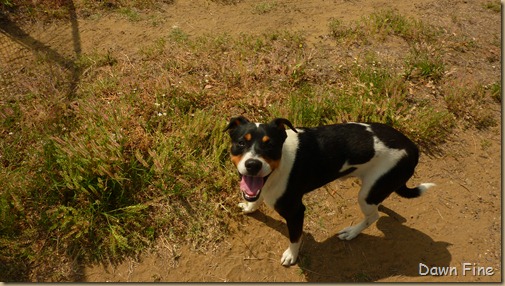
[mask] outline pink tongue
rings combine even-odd
[[[241,190],[245,192],[248,196],[253,197],[257,195],[259,191],[263,186],[264,182],[264,178],[263,177],[243,176],[242,177],[242,181],[241,179],[240,186]]]

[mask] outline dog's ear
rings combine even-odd
[[[231,118],[229,123],[225,129],[222,131],[225,132],[229,130],[231,131],[240,125],[248,123],[250,121],[243,116],[239,116],[237,117],[233,117]]]
[[[292,124],[288,119],[282,118],[276,118],[270,122],[270,124],[275,126],[280,129],[285,129],[286,127],[284,126],[287,126],[296,133],[298,133],[296,129],[294,128]]]

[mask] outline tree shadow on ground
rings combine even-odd
[[[59,66],[64,70],[68,80],[61,88],[65,93],[69,102],[76,99],[76,91],[82,72],[76,62],[81,54],[81,42],[76,10],[73,0],[63,0],[60,5],[66,7],[68,14],[68,22],[62,22],[61,29],[63,34],[66,26],[70,26],[71,30],[72,51],[60,52],[48,43],[38,39],[28,31],[22,28],[22,25],[11,19],[8,14],[0,13],[0,62],[4,61],[3,71],[0,67],[0,85],[4,88],[0,101],[9,101],[19,97],[17,88],[12,93],[5,87],[20,79],[9,79],[3,77],[12,74],[21,77],[14,71],[26,69],[19,57],[10,55],[21,48],[35,55],[43,55],[47,62]],[[46,228],[42,227],[40,229],[27,231],[19,230],[20,234],[29,233],[28,238],[16,233],[18,244],[9,242],[16,240],[11,238],[5,239],[0,235],[0,281],[16,282],[37,281],[44,281],[58,275],[59,271],[50,271],[41,266],[42,263],[34,263],[34,258],[42,252],[34,253],[32,245],[41,244],[41,241],[37,242],[38,238],[45,236]],[[70,276],[65,278],[71,281],[78,281],[83,274],[83,267],[73,256],[69,251],[63,251],[68,258],[71,270]],[[34,268],[44,268],[38,272],[34,273]],[[22,79],[28,81],[33,80],[28,77]],[[4,56],[8,55],[10,59],[6,61]],[[46,71],[51,76],[51,70]],[[40,213],[35,216],[42,216]],[[70,54],[70,56],[63,55]]]
[[[82,53],[81,41],[76,9],[73,0],[62,1],[61,5],[67,7],[68,15],[68,24],[71,28],[71,35],[74,57],[66,57],[48,44],[36,39],[6,15],[0,13],[0,33],[5,35],[12,41],[32,52],[45,55],[49,61],[58,65],[68,70],[69,75],[68,90],[68,99],[75,99],[77,86],[81,77],[82,71],[75,62],[75,61]],[[0,43],[0,59],[2,59],[2,54],[8,53],[10,49],[7,43]],[[62,28],[67,25],[63,24]],[[9,63],[12,65],[16,63]]]
[[[376,223],[378,229],[384,233],[383,237],[374,236],[363,233],[350,241],[343,241],[339,239],[336,233],[324,241],[316,241],[310,233],[304,233],[302,245],[297,264],[302,270],[308,282],[370,282],[394,276],[419,277],[419,262],[428,266],[449,267],[452,256],[448,250],[449,243],[434,240],[426,234],[422,232],[404,225],[406,219],[387,208],[381,206],[380,210],[388,216],[381,216]],[[260,212],[250,215],[287,237],[287,228],[285,223],[270,217]]]

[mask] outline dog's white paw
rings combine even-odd
[[[239,205],[237,206],[241,208],[243,213],[247,214],[255,212],[258,208],[259,203],[258,205],[256,202],[250,203],[252,202],[242,202],[238,204]]]
[[[300,246],[300,242],[296,243],[291,243],[289,247],[285,251],[282,256],[281,260],[281,264],[284,266],[290,266],[296,263],[299,251]]]
[[[294,255],[289,248],[283,253],[281,260],[281,264],[284,266],[290,266],[296,263],[297,257],[297,255]]]
[[[359,234],[360,234],[362,230],[360,226],[358,225],[353,226],[347,227],[340,231],[338,234],[339,239],[344,240],[350,240],[354,238]]]

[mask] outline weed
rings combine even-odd
[[[309,86],[305,86],[304,88],[291,94],[286,105],[285,103],[281,103],[270,106],[269,111],[273,116],[289,118],[295,125],[302,126],[315,126],[323,124],[327,118],[331,118],[330,114],[324,114],[327,110],[331,108],[332,104],[326,100],[324,96],[318,96],[313,88]]]
[[[463,119],[467,126],[474,126],[478,128],[486,128],[497,124],[492,114],[489,110],[483,108],[484,102],[493,97],[494,96],[488,93],[483,85],[469,86],[451,86],[446,86],[445,99],[447,108],[456,118]]]
[[[488,87],[491,94],[491,97],[496,101],[500,103],[502,102],[502,101],[501,82],[498,81],[492,84]]]
[[[456,124],[454,115],[446,110],[438,110],[430,106],[422,106],[424,107],[410,109],[411,114],[416,109],[417,116],[413,118],[407,114],[404,119],[404,125],[399,128],[402,131],[427,151],[434,149],[438,145],[446,141]]]
[[[378,12],[371,14],[370,18],[372,25],[377,31],[379,33],[393,34],[398,35],[405,36],[410,29],[412,24],[407,19],[407,18],[393,10],[382,10]]]
[[[489,140],[485,139],[481,139],[481,149],[485,151],[489,149],[490,146],[492,146],[492,144]]]
[[[501,9],[501,3],[500,3],[496,1],[490,1],[488,2],[483,4],[483,7],[497,13],[500,13]]]
[[[436,36],[440,34],[440,30],[424,23],[424,22],[408,18],[391,9],[385,9],[371,14],[369,19],[366,25],[376,34],[383,38],[388,35],[394,35],[399,36],[409,41],[419,42],[426,41],[432,42]]]
[[[174,41],[179,42],[183,42],[187,40],[188,40],[188,35],[181,30],[181,29],[177,27],[173,27],[170,33],[169,38]]]
[[[439,81],[443,77],[445,70],[445,65],[442,58],[436,50],[436,49],[431,46],[423,45],[415,45],[411,47],[410,54],[405,62],[405,74],[407,79],[412,80],[428,80]]]
[[[338,19],[333,18],[329,20],[329,24],[330,35],[335,39],[342,39],[346,38],[354,33],[354,31],[352,28],[348,28],[343,25],[342,21]]]
[[[13,7],[13,3],[9,0],[1,0],[0,3],[0,4],[4,5],[8,7]]]
[[[149,182],[150,175],[124,148],[126,141],[117,118],[112,114],[106,114],[104,118],[98,116],[99,112],[90,107],[88,119],[84,119],[81,128],[65,137],[54,137],[46,144],[47,163],[51,171],[49,175],[54,184],[50,186],[48,199],[58,202],[48,209],[44,216],[50,226],[49,230],[63,241],[68,241],[68,246],[77,256],[90,260],[112,257],[136,248],[136,243],[141,243],[145,227],[147,206],[139,202],[136,190],[142,189],[142,185]],[[96,250],[89,253],[90,248]]]
[[[275,2],[262,2],[255,4],[253,7],[253,13],[263,15],[261,14],[266,14],[272,11],[277,7],[277,3]]]
[[[121,14],[125,16],[129,21],[136,22],[140,20],[141,18],[141,17],[139,13],[135,8],[129,7],[123,7],[118,9],[119,14]]]
[[[310,269],[311,267],[311,260],[308,254],[309,253],[301,253],[298,257],[298,263],[299,267],[298,272],[299,275],[307,275],[307,269]]]
[[[97,68],[105,66],[112,66],[118,62],[117,58],[116,58],[109,49],[105,54],[101,54],[96,52],[95,53],[87,54],[80,55],[78,59],[74,63],[77,68],[84,70],[92,68]]]
[[[167,42],[164,38],[160,38],[153,44],[144,48],[141,52],[146,59],[150,59],[157,58],[164,50]]]

